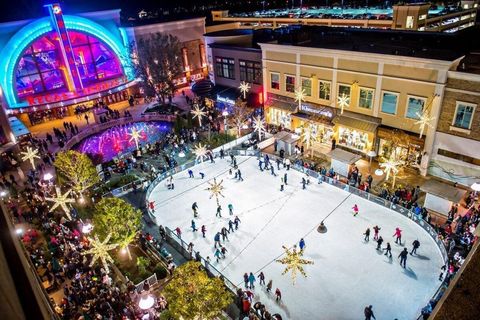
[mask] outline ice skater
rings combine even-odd
[[[390,243],[388,242],[387,241],[387,246],[383,249],[385,252],[385,254],[383,255],[390,257],[388,258],[392,258],[391,247]]]
[[[276,161],[277,166],[277,170],[280,171],[280,164],[281,162],[279,158],[277,158]]]
[[[153,212],[151,213],[155,213],[155,201],[150,201],[148,204],[149,209]]]
[[[239,216],[235,216],[234,222],[235,226],[235,230],[239,229],[238,228],[238,226],[241,221],[238,217]]]
[[[306,246],[305,241],[302,237],[299,242],[299,247],[301,251],[303,251],[305,247]]]
[[[259,277],[258,275],[259,280],[259,284],[261,285],[265,285],[265,277],[263,272],[260,272]]]
[[[364,234],[363,234],[364,236],[365,234],[364,241],[368,242],[369,240],[370,232],[370,228],[367,228]]]
[[[228,208],[230,216],[231,215],[233,215],[233,206],[230,202],[230,204],[228,204]]]
[[[271,175],[276,176],[274,169],[274,167],[272,164],[270,167]]]
[[[250,289],[254,289],[255,288],[254,285],[255,280],[256,282],[256,277],[254,276],[252,272],[251,271],[248,277],[248,280]]]
[[[269,280],[268,285],[267,283],[266,289],[267,293],[270,293],[271,289],[272,291],[273,280]]]
[[[229,228],[228,227],[228,232],[234,232],[233,226],[234,224],[232,220],[229,220],[228,224]]]
[[[202,225],[201,228],[202,237],[205,238],[206,230],[206,226],[204,225]]]
[[[221,247],[222,258],[225,259],[226,254],[228,250],[227,251],[226,247],[222,246]]]
[[[189,178],[194,178],[194,175],[192,170],[190,169],[188,170]]]
[[[197,202],[194,202],[192,205],[193,215],[194,213],[194,218],[198,217],[198,207]]]
[[[263,171],[263,162],[261,158],[259,158],[258,164],[260,171],[264,172]]]
[[[376,238],[377,243],[377,247],[376,249],[380,251],[381,250],[381,246],[383,242],[384,241],[382,237],[380,236],[377,240]]]
[[[399,254],[398,258],[400,258],[400,265],[404,267],[402,268],[406,268],[406,261],[408,256],[408,252],[407,248],[404,248],[402,252]]]
[[[217,232],[214,237],[214,248],[217,248],[217,245],[221,246],[219,245],[221,245],[220,240],[221,235],[220,232]]]
[[[199,174],[201,177],[201,179],[204,179],[205,175],[203,172],[199,172]]]
[[[284,185],[288,185],[287,180],[287,173],[284,173],[284,175],[283,182],[286,184]]]
[[[225,240],[229,240],[228,237],[228,232],[227,228],[223,227],[221,230],[222,239],[225,243]]]
[[[248,273],[246,273],[243,275],[244,281],[244,285],[246,289],[248,289],[248,285],[249,277]]]
[[[194,220],[191,220],[191,227],[193,232],[196,232],[198,229],[197,230],[196,225]]]
[[[411,251],[410,254],[410,255],[417,254],[416,252],[417,250],[420,246],[420,243],[417,238],[416,240],[413,241],[412,246],[413,246]]]
[[[238,180],[243,181],[244,180],[241,173],[240,169],[238,169],[237,172],[238,176]]]
[[[216,217],[222,217],[221,212],[222,209],[220,204],[218,204],[217,207],[216,213]]]
[[[377,224],[374,228],[373,226],[374,234],[374,238],[372,239],[377,240],[378,240],[379,230],[381,230],[381,229]]]
[[[175,230],[178,237],[179,238],[181,238],[181,234],[182,234],[181,230],[178,226]]]
[[[396,227],[395,232],[392,237],[396,237],[395,242],[396,244],[400,244],[401,246],[402,242],[401,244],[402,230],[398,227]]]
[[[281,177],[280,179],[281,181],[280,187],[280,191],[284,191],[284,178]]]
[[[372,307],[373,309],[372,305],[368,305],[370,306],[365,307],[364,311],[365,319],[366,320],[376,319],[373,312]]]
[[[214,255],[216,258],[216,262],[218,263],[220,258],[222,257],[222,254],[219,248],[217,248],[214,254]]]
[[[279,288],[276,288],[275,292],[276,300],[277,302],[281,300],[281,292]]]
[[[353,215],[354,217],[358,215],[359,211],[359,209],[356,203],[352,208],[354,213]]]
[[[302,183],[301,181],[302,185],[302,188],[303,190],[306,189],[306,184],[307,182],[305,178],[303,176],[302,179]]]

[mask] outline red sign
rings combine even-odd
[[[123,84],[126,82],[126,78],[123,77],[99,83],[86,87],[82,91],[76,92],[55,93],[43,95],[29,96],[25,99],[30,106],[39,105],[64,101],[71,99],[82,97],[88,95],[94,94],[114,88]]]

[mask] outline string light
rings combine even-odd
[[[349,97],[343,93],[340,97],[338,97],[337,105],[339,105],[341,109],[341,114],[343,114],[344,110],[344,108],[348,106],[349,104]]]
[[[242,81],[240,84],[239,88],[243,95],[243,99],[246,99],[246,94],[249,92],[250,88],[250,84],[245,82],[246,81]]]
[[[433,127],[432,123],[435,119],[435,117],[430,117],[426,109],[422,112],[422,114],[420,114],[417,112],[416,114],[419,119],[419,120],[415,122],[415,124],[420,126],[420,132],[419,137],[422,138],[424,131],[426,127],[433,129]]]
[[[36,169],[35,164],[35,158],[40,159],[39,153],[38,149],[34,149],[28,146],[27,145],[27,150],[20,153],[23,155],[22,160],[23,161],[29,160],[34,171]]]
[[[102,263],[106,272],[109,273],[108,262],[113,264],[113,260],[108,252],[109,251],[118,247],[118,244],[108,244],[112,234],[108,234],[106,238],[105,238],[103,242],[99,240],[98,236],[96,234],[94,239],[88,238],[90,242],[90,249],[83,252],[82,251],[82,255],[90,254],[93,256],[90,265],[91,268],[97,260],[100,260]]]
[[[196,160],[197,162],[200,158],[200,162],[203,162],[204,158],[208,157],[207,156],[208,151],[206,145],[202,145],[202,143],[199,143],[198,145],[194,147],[193,152],[196,156]]]
[[[138,142],[141,136],[142,130],[137,130],[134,126],[134,129],[133,127],[128,135],[130,136],[130,143],[132,140],[134,141],[136,145],[136,149],[140,149],[139,148]]]
[[[303,88],[299,87],[294,91],[295,97],[295,101],[298,102],[298,108],[300,111],[301,107],[301,104],[304,100],[306,96],[305,90]]]
[[[207,113],[205,112],[203,108],[200,108],[198,104],[195,104],[193,110],[192,108],[191,112],[193,115],[193,119],[198,118],[200,128],[202,125],[202,117],[205,117]]]
[[[76,201],[72,198],[68,198],[68,197],[72,190],[68,190],[66,193],[62,194],[60,188],[56,187],[56,197],[45,197],[45,200],[49,201],[54,202],[54,203],[50,209],[49,212],[53,212],[58,207],[62,208],[66,215],[69,220],[71,219],[70,210],[67,205],[69,203],[73,203]]]
[[[259,116],[258,116],[254,118],[253,121],[254,132],[257,132],[259,136],[259,140],[263,139],[262,138],[262,133],[265,133],[266,131],[266,127],[265,120]]]

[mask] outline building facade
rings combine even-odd
[[[442,107],[439,117],[434,147],[432,153],[433,157],[428,170],[429,174],[470,187],[474,183],[480,181],[480,114],[478,108],[480,104],[480,74],[451,71],[448,74],[448,79],[443,100]]]
[[[426,174],[429,161],[432,154],[436,122],[432,121],[432,129],[427,125],[420,138],[421,128],[417,122],[423,111],[438,119],[447,79],[447,72],[459,62],[454,59],[442,60],[372,53],[276,44],[261,44],[263,65],[264,96],[266,97],[265,112],[268,123],[282,126],[293,131],[312,125],[317,137],[317,145],[329,148],[334,140],[336,145],[347,150],[364,155],[373,150],[380,156],[389,157],[393,150],[410,166],[420,169],[422,174]],[[303,89],[306,95],[300,106],[295,101],[295,91],[298,87]]]

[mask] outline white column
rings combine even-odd
[[[338,61],[338,57],[335,56],[333,59],[333,72],[330,91],[330,97],[332,102],[331,103],[332,107],[336,108],[337,98],[337,77]]]
[[[384,66],[384,62],[380,62],[378,65],[377,78],[375,90],[374,102],[373,109],[373,115],[374,117],[378,117],[380,108],[381,92],[383,75]]]

